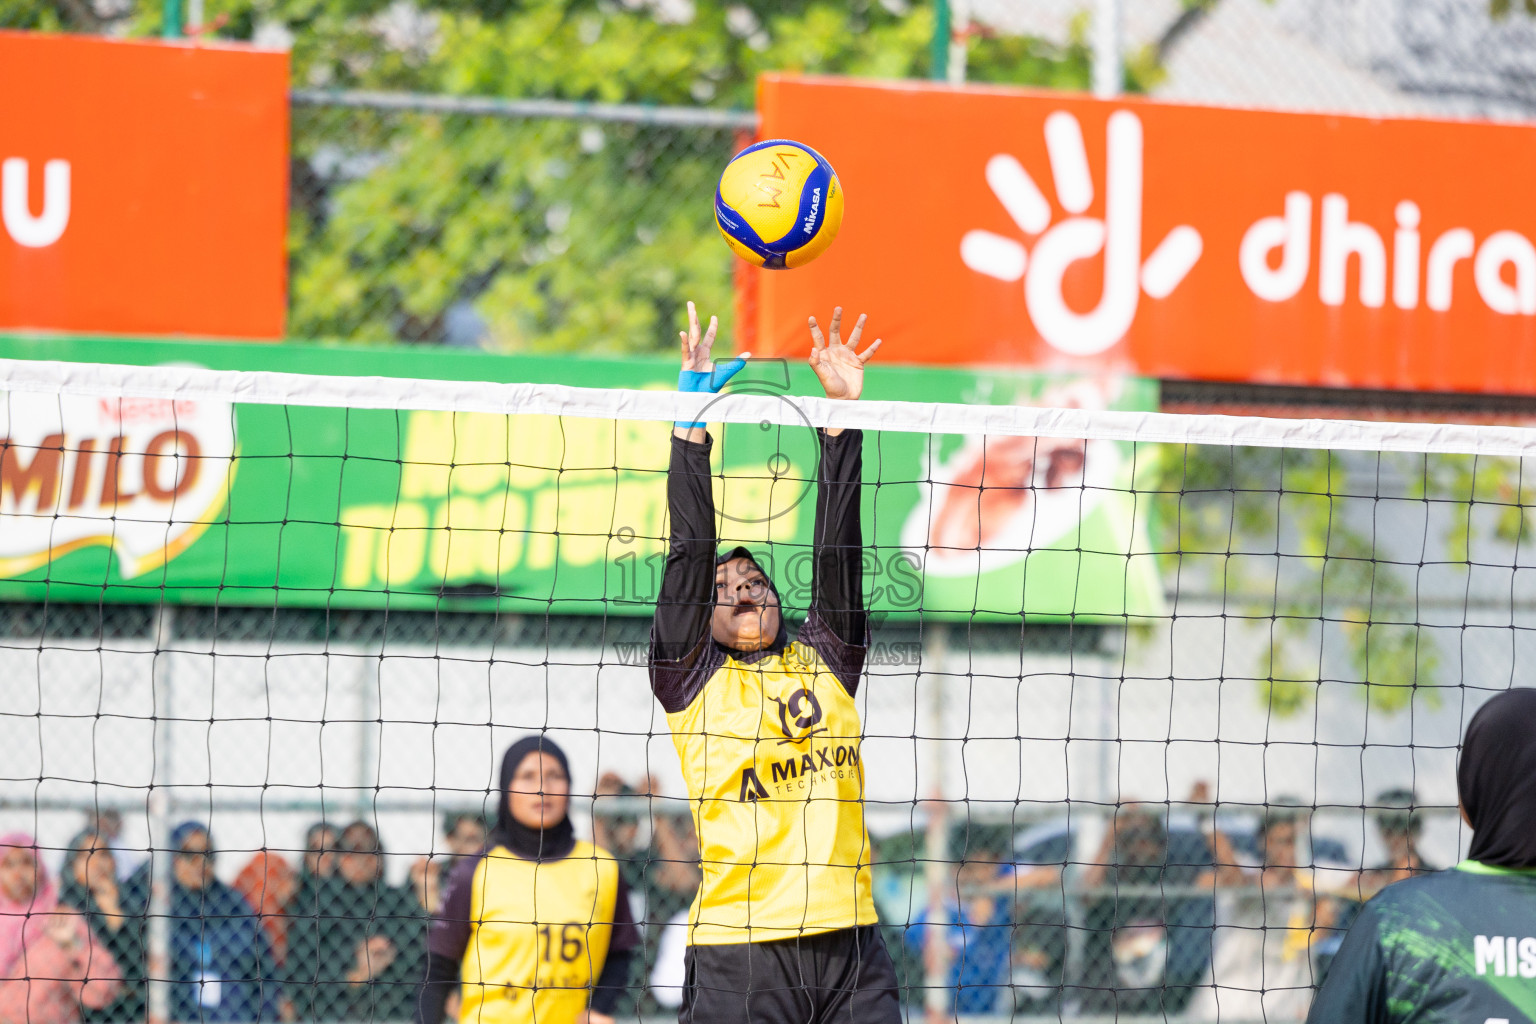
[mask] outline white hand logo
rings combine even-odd
[[[1031,258],[1022,242],[984,230],[971,230],[961,239],[961,259],[972,270],[1009,282],[1025,278],[1026,306],[1038,332],[1056,350],[1083,357],[1103,352],[1121,340],[1134,320],[1141,290],[1156,300],[1171,294],[1201,256],[1203,242],[1192,226],[1174,227],[1142,264],[1140,259],[1142,219],[1142,125],[1133,113],[1119,110],[1108,121],[1105,219],[1080,216],[1092,204],[1093,190],[1079,122],[1072,114],[1059,111],[1046,118],[1045,133],[1057,201],[1071,216],[1051,227],[1052,208],[1019,160],[1008,154],[996,154],[987,163],[985,180],[1024,235],[1039,236]],[[1105,252],[1104,292],[1097,306],[1086,314],[1069,309],[1062,292],[1063,275],[1072,263]]]

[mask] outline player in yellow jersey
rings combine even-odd
[[[639,938],[616,861],[607,851],[576,838],[568,815],[570,773],[565,753],[546,736],[527,736],[511,746],[503,757],[499,777],[499,810],[484,851],[455,863],[429,930],[427,978],[418,1000],[416,1019],[423,1024],[442,1024],[446,998],[457,984],[460,995],[459,1021],[463,1024],[613,1024],[612,1011],[624,987]]]
[[[894,967],[877,927],[863,810],[862,727],[854,699],[863,671],[868,632],[862,592],[861,437],[859,430],[821,429],[810,608],[795,640],[790,643],[777,589],[752,553],[742,546],[719,554],[710,475],[711,440],[702,423],[678,423],[673,431],[668,486],[671,541],[653,625],[650,668],[652,690],[666,712],[693,808],[701,852],[702,884],[691,910],[682,1024],[817,1024],[836,1021],[894,1024],[902,1020]],[[880,342],[858,353],[863,316],[844,345],[838,309],[825,339],[813,317],[810,361],[829,399],[858,400],[862,391],[864,365]],[[710,359],[717,321],[703,333],[691,302],[679,389],[716,392],[741,365],[740,359],[716,370]]]

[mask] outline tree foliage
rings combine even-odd
[[[1470,620],[1477,597],[1469,579],[1476,565],[1511,566],[1520,542],[1529,541],[1536,485],[1513,459],[1169,445],[1161,448],[1155,512],[1165,571],[1183,600],[1198,600],[1201,592],[1220,602],[1222,616],[1268,631],[1252,670],[1262,700],[1278,715],[1309,709],[1321,680],[1354,683],[1372,708],[1388,712],[1405,711],[1417,695],[1436,704],[1444,667],[1436,639],[1446,612],[1428,606],[1438,601],[1462,602],[1447,619],[1459,628]],[[1464,581],[1457,588],[1444,586],[1453,577]]]
[[[669,347],[675,313],[689,297],[731,320],[731,260],[713,230],[711,201],[719,168],[748,138],[727,130],[543,120],[357,114],[310,110],[297,121],[297,155],[313,171],[339,144],[365,156],[366,174],[314,173],[316,192],[294,223],[292,333],[301,336],[430,339],[442,337],[452,310],[471,308],[484,324],[485,343],[502,350],[640,351]],[[933,18],[927,6],[896,12],[870,2],[618,3],[577,0],[450,2],[428,11],[430,41],[416,50],[334,30],[364,13],[333,23],[295,22],[294,78],[311,84],[601,102],[752,108],[757,76],[772,69],[901,79],[927,74]],[[976,46],[971,69],[982,80],[1083,87],[1088,79],[1088,55],[1080,44],[1057,49],[1031,39],[986,39]],[[323,11],[302,0],[306,18],[321,18]]]
[[[730,130],[371,111],[299,105],[294,109],[289,335],[300,338],[439,341],[459,330],[501,350],[643,351],[669,347],[676,312],[689,297],[731,321],[733,263],[713,230],[712,195],[720,167],[748,139]],[[391,90],[458,95],[752,109],[758,75],[771,70],[899,79],[928,76],[934,20],[932,4],[885,0],[204,0],[205,35],[291,45],[293,83],[298,88]],[[1034,38],[977,36],[971,43],[967,70],[972,81],[1086,89],[1091,64],[1080,24],[1074,41],[1061,47]],[[0,24],[158,35],[163,14],[160,0],[0,0]],[[1154,70],[1133,62],[1130,86],[1149,80]]]

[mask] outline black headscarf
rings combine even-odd
[[[738,545],[719,554],[716,561],[717,567],[737,558],[747,559],[763,576],[768,587],[779,603],[779,626],[773,643],[759,651],[745,652],[752,655],[762,655],[782,652],[787,645],[787,629],[782,598],[773,582],[772,577],[747,547]],[[731,652],[732,656],[740,658],[743,653],[715,641],[722,649]]]
[[[1536,868],[1536,688],[1516,688],[1492,697],[1472,718],[1463,741],[1457,775],[1460,800],[1474,831],[1468,857],[1485,865],[1513,868]]]
[[[523,737],[509,747],[502,760],[499,773],[497,814],[490,836],[490,845],[503,845],[520,857],[536,860],[557,860],[569,855],[575,844],[574,830],[568,813],[561,821],[545,829],[531,828],[516,821],[510,810],[508,795],[510,784],[518,768],[529,755],[541,752],[554,757],[569,778],[569,764],[564,751],[548,737],[538,734]]]

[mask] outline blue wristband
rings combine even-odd
[[[745,365],[746,359],[738,357],[728,362],[717,366],[710,371],[680,370],[678,389],[680,393],[718,393]],[[706,422],[694,422],[676,421],[674,426],[686,429],[706,427]]]

